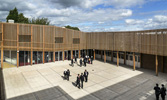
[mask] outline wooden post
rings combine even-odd
[[[124,65],[126,65],[126,52],[124,52]]]
[[[94,50],[94,61],[95,59],[95,48]]]
[[[164,72],[164,68],[163,59],[163,55],[161,61],[162,61],[161,72],[165,73]]]
[[[135,72],[136,67],[135,69],[135,53],[133,51],[133,69]]]
[[[104,49],[104,61],[106,64],[106,51]]]
[[[73,59],[73,50],[71,50],[71,59]]]
[[[3,70],[3,22],[2,24],[2,35],[1,48],[1,67]]]
[[[17,24],[17,68],[19,65],[19,24]]]
[[[32,42],[32,37],[33,39],[32,34],[32,24],[31,27],[31,67],[32,65],[33,55]]]
[[[64,60],[64,50],[62,51],[63,53],[63,62]]]
[[[158,76],[158,59],[157,54],[155,58],[156,68],[156,76]]]
[[[117,50],[117,68],[119,65],[119,52]]]
[[[45,32],[44,33],[45,29],[44,28],[45,28],[43,24],[43,63],[43,65],[45,61],[44,57],[45,59],[45,54],[44,49],[45,45],[44,47],[45,43],[44,45],[44,38],[45,40],[44,36]]]
[[[53,25],[54,30],[53,31],[54,40],[53,41],[53,50],[54,48],[53,53],[53,62],[55,62],[55,27]]]

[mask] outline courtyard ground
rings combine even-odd
[[[132,68],[125,66],[121,66],[117,67],[116,65],[95,60],[92,65],[87,63],[87,67],[80,67],[76,64],[74,64],[74,67],[70,66],[70,61],[63,61],[41,64],[31,66],[27,66],[16,68],[9,68],[3,69],[4,80],[5,84],[5,88],[6,98],[9,100],[71,100],[75,99],[84,100],[155,100],[154,92],[153,88],[156,83],[163,84],[167,85],[167,74],[159,73],[159,77],[155,76],[155,72],[150,70],[142,69],[138,69],[134,72]],[[79,89],[71,83],[76,81],[77,74],[83,73],[86,68],[89,73],[88,82],[84,84],[84,89]],[[64,69],[69,69],[71,73],[70,80],[68,81],[62,79]]]

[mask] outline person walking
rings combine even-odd
[[[81,88],[83,89],[84,76],[82,72],[80,77],[81,83]]]
[[[156,86],[154,88],[155,92],[156,100],[159,100],[160,90],[160,88],[157,83]]]
[[[84,71],[85,82],[89,81],[88,80],[88,76],[89,74],[87,70]]]
[[[76,82],[76,87],[77,85],[80,90],[80,74],[78,74]]]
[[[77,65],[77,57],[75,55],[75,62]]]
[[[91,64],[93,64],[93,56],[91,56]]]
[[[160,92],[162,100],[165,100],[166,92],[166,87],[165,89],[164,84],[162,84],[162,86],[160,90]]]
[[[84,58],[84,64],[86,68],[86,58]]]
[[[73,59],[71,59],[71,64],[73,67]]]
[[[66,79],[67,71],[65,68],[63,75],[64,73],[64,79]]]
[[[82,59],[80,59],[80,68],[82,65]]]
[[[67,79],[69,82],[70,71],[68,68],[66,74],[67,74],[66,77],[67,75]]]

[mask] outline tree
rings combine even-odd
[[[49,25],[50,24],[50,20],[49,22],[48,18],[41,18],[37,17],[39,18],[34,19],[36,18],[33,18],[30,20],[29,21],[30,24],[36,24],[45,25]]]
[[[18,11],[16,7],[12,10],[10,10],[9,14],[6,19],[8,23],[9,18],[10,19],[13,19],[15,23],[16,22],[17,24],[18,20]]]
[[[80,31],[78,27],[73,27],[69,25],[65,26],[65,28],[76,30]]]
[[[18,16],[18,23],[29,23],[29,22],[28,18],[24,17],[23,13],[20,13]]]

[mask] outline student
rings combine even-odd
[[[91,64],[93,64],[93,56],[91,56]]]
[[[68,82],[69,81],[70,71],[71,70],[67,69],[66,75],[67,77]]]
[[[164,84],[162,84],[162,86],[160,90],[160,92],[162,100],[165,100],[166,92],[166,87],[165,89]]]
[[[159,100],[160,90],[160,88],[157,83],[156,86],[154,88],[155,92],[156,100]]]
[[[83,88],[84,76],[82,72],[80,77],[81,83],[81,88]]]
[[[80,68],[82,65],[82,59],[80,59]]]
[[[64,73],[64,79],[66,79],[67,71],[65,68],[63,75]]]
[[[77,65],[77,57],[75,55],[75,62]]]
[[[80,74],[78,74],[76,82],[76,87],[77,85],[80,90]]]
[[[85,68],[86,66],[86,59],[85,57],[84,62]]]
[[[88,80],[88,78],[89,72],[88,74],[87,70],[84,71],[85,82],[89,81]]]
[[[73,59],[71,59],[71,64],[73,67]]]

